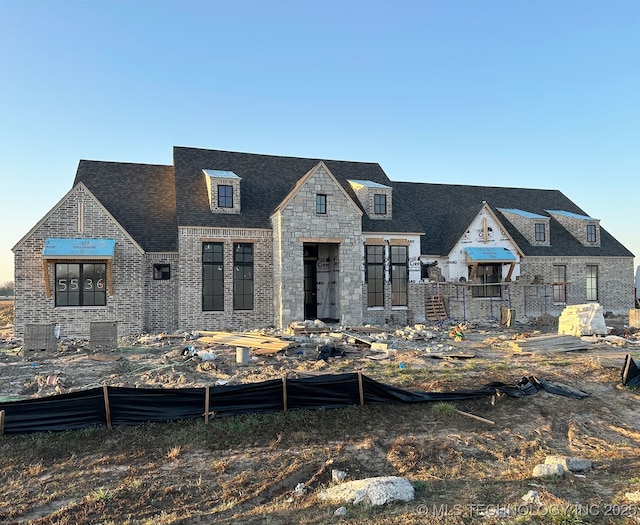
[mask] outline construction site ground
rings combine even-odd
[[[353,408],[371,419],[363,421],[353,412],[346,412],[354,423],[350,429],[331,425],[330,435],[298,426],[294,415],[272,434],[257,428],[236,444],[217,437],[212,442],[182,444],[172,451],[160,450],[153,472],[144,472],[153,451],[119,450],[102,468],[111,473],[111,482],[95,476],[95,460],[73,451],[73,467],[91,479],[89,486],[77,485],[73,495],[53,481],[66,479],[67,458],[26,458],[27,465],[41,463],[29,486],[17,465],[2,464],[6,483],[0,487],[0,515],[10,523],[108,523],[107,514],[117,523],[313,523],[344,522],[373,523],[640,523],[635,498],[640,499],[640,393],[621,385],[622,368],[627,355],[640,359],[640,335],[625,316],[606,318],[608,334],[595,336],[559,336],[553,318],[539,318],[505,327],[496,322],[402,326],[346,327],[316,323],[299,324],[286,331],[267,330],[233,334],[233,344],[216,342],[217,332],[149,334],[118,338],[117,348],[92,350],[88,340],[60,339],[56,351],[24,351],[8,323],[2,331],[0,347],[0,401],[53,395],[103,385],[154,388],[172,388],[237,384],[279,378],[359,371],[377,381],[414,391],[438,392],[475,389],[495,380],[509,384],[532,375],[590,393],[586,399],[578,400],[543,392],[520,399],[507,398],[457,403],[457,416],[446,419],[427,408],[391,407]],[[415,501],[375,510],[349,506],[343,519],[332,516],[337,506],[318,500],[317,491],[332,484],[331,469],[342,468],[351,479],[390,475],[407,476],[417,488]],[[535,490],[548,508],[578,504],[593,506],[583,521],[523,521],[517,516],[483,514],[480,505],[517,505],[528,490]],[[531,470],[550,453],[584,458],[594,462],[589,471],[555,480],[532,477]],[[117,501],[133,468],[139,476],[153,476],[157,503],[151,505],[128,484],[127,505]],[[196,477],[205,485],[177,495],[168,490],[177,483],[189,488]],[[100,487],[114,491],[97,502],[77,492],[94,493]],[[50,496],[43,502],[19,484],[41,492],[47,485]],[[317,415],[323,421],[343,421],[346,415]],[[464,505],[445,516],[434,516],[436,509],[453,509],[456,504]],[[296,485],[303,483],[305,495],[293,496]],[[203,498],[203,491],[215,491],[216,497]],[[243,342],[250,348],[248,354],[238,351]]]

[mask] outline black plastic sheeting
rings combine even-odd
[[[413,392],[383,384],[357,373],[338,374],[295,379],[271,380],[259,383],[203,388],[167,389],[150,389],[106,387],[42,398],[0,403],[0,411],[4,411],[4,433],[9,434],[68,430],[107,425],[121,426],[204,417],[208,392],[208,411],[220,417],[248,413],[262,413],[296,409],[342,408],[360,404],[390,404],[469,400],[500,394],[518,398],[543,391],[580,400],[590,394],[560,384],[531,377],[521,379],[515,386],[497,382],[484,385],[478,389],[447,392]]]
[[[622,372],[622,385],[632,388],[636,388],[640,387],[640,370],[631,356],[627,354],[625,358],[625,361]]]

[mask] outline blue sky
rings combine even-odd
[[[640,258],[640,0],[394,0],[56,1],[0,0],[0,137],[1,185],[0,284],[13,279],[13,246],[68,192],[80,159],[171,164],[174,145],[292,156],[378,162],[392,180],[559,189]]]

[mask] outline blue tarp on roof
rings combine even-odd
[[[48,258],[64,257],[85,258],[112,258],[114,254],[116,240],[110,239],[72,238],[47,238],[43,250],[43,257]]]
[[[469,247],[464,249],[468,260],[468,261],[475,262],[484,262],[488,261],[497,262],[516,262],[516,256],[509,250],[503,247]]]

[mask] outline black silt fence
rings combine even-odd
[[[294,379],[285,378],[239,385],[176,389],[151,389],[112,387],[108,386],[42,398],[0,403],[0,434],[20,434],[33,432],[70,430],[99,426],[130,426],[153,422],[163,422],[203,417],[207,423],[210,416],[226,416],[250,413],[263,413],[301,409],[340,408],[356,405],[414,403],[469,400],[501,394],[516,398],[533,394],[542,389],[548,392],[578,399],[588,396],[585,392],[534,377],[524,378],[516,384],[490,383],[477,389],[448,392],[413,392],[380,383],[359,373],[349,373]]]

